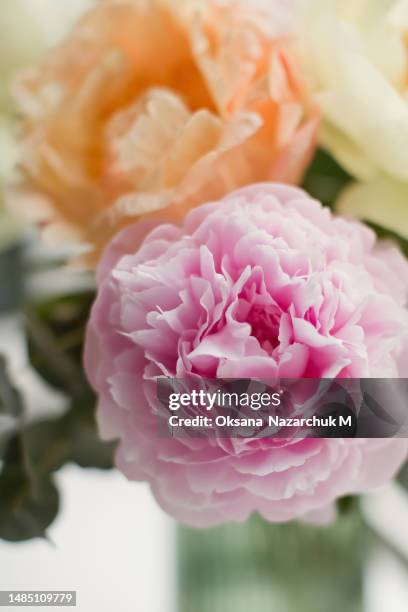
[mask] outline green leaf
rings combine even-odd
[[[0,414],[7,415],[17,419],[21,418],[23,414],[23,404],[19,393],[10,380],[7,370],[6,361],[4,357],[0,355]]]
[[[337,506],[340,513],[344,515],[349,513],[355,510],[357,506],[357,499],[355,496],[349,495],[338,499],[337,502]]]
[[[55,518],[58,512],[59,504],[58,492],[49,476],[40,477],[31,470],[28,464],[23,440],[20,435],[15,435],[10,440],[3,460],[4,464],[0,477],[0,537],[9,541],[18,541],[38,537],[45,537],[47,528]]]
[[[338,164],[329,154],[319,149],[316,154],[308,170],[302,185],[305,190],[313,197],[317,199],[327,206],[333,207],[334,204],[339,194],[342,190],[352,179],[350,175],[342,168]]]
[[[95,418],[95,401],[93,397],[76,403],[75,401],[68,418],[71,418],[70,444],[68,461],[71,461],[84,468],[113,469],[113,455],[116,444],[102,441],[98,435]]]
[[[400,471],[397,478],[399,483],[408,491],[408,462],[407,462]]]
[[[68,461],[70,446],[70,428],[68,418],[65,416],[56,420],[48,420],[37,422],[25,428],[24,433],[24,440],[29,461],[33,465],[33,469],[43,477],[59,469]]]
[[[8,442],[3,459],[3,465],[0,475],[0,537],[12,541],[24,540],[36,537],[45,537],[47,528],[56,517],[58,510],[58,493],[53,481],[53,474],[65,464],[73,462],[85,468],[111,469],[113,465],[113,455],[114,445],[104,443],[98,437],[90,404],[75,405],[60,419],[41,421],[25,427],[22,432],[13,436]]]
[[[60,417],[24,425],[3,441],[3,459],[0,465],[0,538],[16,541],[46,536],[46,530],[58,513],[58,493],[53,481],[53,474],[67,463],[75,463],[85,468],[111,469],[113,465],[114,445],[103,442],[99,439],[95,419],[96,398],[86,379],[82,364],[82,358],[85,330],[94,296],[92,291],[28,305],[25,312],[26,318],[27,341],[31,363],[45,381],[65,393],[69,402],[69,410]],[[21,399],[8,377],[4,361],[0,362],[0,411],[20,417],[24,414]]]
[[[94,402],[90,405],[83,401],[71,408],[69,412],[59,419],[52,421],[45,421],[37,423],[25,429],[24,435],[29,455],[34,465],[44,473],[59,470],[65,463],[75,463],[81,467],[88,468],[111,469],[113,465],[113,454],[115,445],[104,442],[98,436],[93,410]]]
[[[94,298],[94,292],[85,292],[73,295],[65,296],[39,303],[28,305],[25,310],[27,339],[30,362],[44,380],[54,387],[66,392],[71,396],[80,396],[87,391],[88,387],[82,365],[83,349],[86,325],[89,318],[89,314]]]

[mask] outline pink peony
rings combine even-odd
[[[136,248],[147,229],[144,221],[124,229],[107,249],[99,267],[99,292],[89,324],[85,360],[88,377],[99,395],[98,421],[102,437],[120,440],[116,464],[130,480],[148,480],[161,507],[181,521],[203,527],[226,521],[243,521],[255,510],[271,521],[284,521],[299,517],[321,521],[331,518],[336,497],[377,487],[392,477],[407,455],[408,442],[404,439],[283,439],[158,438],[154,404],[157,376],[183,377],[188,372],[210,377],[404,377],[403,351],[407,348],[408,317],[407,310],[408,264],[394,246],[377,244],[373,232],[359,223],[337,218],[298,188],[274,184],[260,184],[237,191],[220,202],[203,205],[188,214],[182,227],[161,224],[148,234],[138,252]]]

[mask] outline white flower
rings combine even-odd
[[[321,143],[351,175],[365,184],[348,190],[341,198],[340,205],[342,210],[377,222],[408,235],[408,216],[404,211],[404,227],[401,228],[401,205],[408,207],[408,129],[408,0],[303,0],[301,13],[298,51],[322,114]]]

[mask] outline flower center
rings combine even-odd
[[[281,311],[278,306],[264,306],[254,305],[249,312],[247,318],[247,322],[251,325],[252,334],[259,342],[262,348],[266,351],[271,354],[278,345],[279,341],[278,337],[279,333],[279,327],[281,315]]]

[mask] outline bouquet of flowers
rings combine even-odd
[[[74,273],[89,281],[85,289],[74,289],[48,299],[26,299],[24,310],[30,363],[46,382],[64,393],[69,406],[59,418],[26,419],[23,402],[2,361],[0,385],[0,408],[13,422],[0,437],[0,537],[19,540],[43,534],[58,512],[58,496],[52,476],[65,462],[108,468],[114,464],[131,481],[147,481],[158,504],[184,525],[205,528],[229,522],[244,522],[255,512],[272,524],[298,520],[328,525],[349,499],[392,480],[408,458],[407,433],[393,436],[162,436],[157,431],[157,380],[282,380],[405,379],[408,371],[408,1],[336,0],[100,0],[91,4],[70,29],[34,63],[15,73],[11,84],[18,152],[13,176],[5,183],[4,198],[9,209],[36,225],[46,243],[69,245],[72,257],[57,270],[61,280]]]

